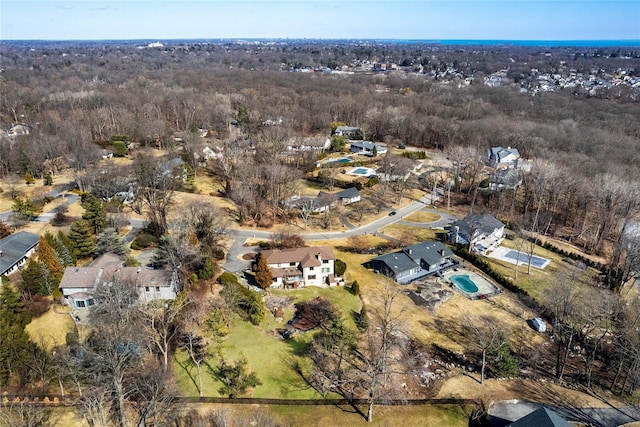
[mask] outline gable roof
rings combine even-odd
[[[487,214],[469,214],[464,219],[456,221],[452,224],[452,228],[457,227],[459,228],[459,233],[469,238],[473,238],[478,234],[484,234],[488,235],[497,229],[504,227],[504,224],[491,215]]]
[[[338,198],[347,198],[349,199],[354,198],[360,196],[360,194],[356,187],[349,187],[349,188],[342,190],[334,195]]]
[[[384,263],[396,276],[400,273],[417,267],[416,262],[411,258],[403,251],[399,251],[378,256],[371,261]]]
[[[403,250],[409,257],[413,259],[416,264],[420,264],[421,259],[423,261],[428,265],[437,265],[442,259],[453,255],[452,251],[440,242],[436,241],[428,241],[405,247]]]
[[[38,244],[40,237],[36,234],[24,231],[20,231],[20,232],[10,235],[0,240],[0,275],[5,274],[10,269],[19,261],[24,257],[26,253]]]
[[[396,274],[421,266],[421,261],[430,266],[439,264],[443,258],[449,257],[453,255],[452,251],[440,242],[434,241],[428,241],[405,247],[400,251],[382,255],[375,258],[371,261],[383,262]]]
[[[99,284],[110,283],[116,280],[126,283],[130,283],[139,286],[153,286],[166,287],[171,286],[171,271],[160,269],[156,270],[137,267],[124,267],[120,268],[108,267],[67,267],[65,270],[59,286],[62,289],[76,289],[91,288],[95,289]]]
[[[331,260],[335,259],[332,249],[326,245],[321,247],[309,247],[285,249],[279,250],[275,249],[262,251],[262,255],[266,258],[267,264],[296,263],[301,263],[303,267],[310,266],[320,266],[320,261],[315,257],[319,254],[322,259]]]
[[[515,421],[506,427],[572,427],[571,424],[546,407],[541,407],[535,411]]]

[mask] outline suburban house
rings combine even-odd
[[[295,196],[290,198],[285,201],[285,205],[291,208],[298,209],[315,213],[320,213],[326,211],[332,206],[339,204],[345,206],[357,202],[361,200],[361,196],[358,190],[354,186],[336,193],[328,193],[320,191],[317,197],[305,197]]]
[[[379,144],[369,141],[352,141],[350,144],[350,151],[355,153],[360,154],[371,157],[374,156],[374,150],[377,155],[383,155],[387,153],[387,149],[385,145]]]
[[[357,127],[343,126],[338,126],[333,134],[345,137],[349,139],[362,139],[363,133],[361,129]]]
[[[502,241],[504,237],[504,224],[491,215],[487,214],[469,214],[463,219],[453,223],[448,234],[448,239],[450,243],[455,244],[469,245],[470,252],[471,251],[486,255],[487,252],[496,248]]]
[[[287,152],[294,152],[317,151],[322,151],[327,149],[330,147],[331,141],[330,139],[322,137],[292,137],[288,142],[286,148]]]
[[[270,268],[273,278],[272,288],[286,287],[311,286],[330,286],[342,283],[342,279],[335,276],[334,264],[335,258],[331,247],[325,246],[320,247],[308,247],[277,250],[266,250],[262,251],[262,255]]]
[[[440,242],[434,241],[427,241],[406,247],[399,251],[379,256],[368,262],[368,266],[379,273],[392,278],[399,284],[407,284],[414,280],[443,271],[456,265],[457,261],[454,260],[452,251]]]
[[[510,168],[517,167],[518,160],[520,159],[519,151],[515,148],[508,147],[504,148],[500,146],[489,148],[487,155],[488,161],[489,166],[496,168]]]
[[[40,236],[26,231],[21,231],[7,236],[0,240],[0,276],[4,275],[8,275],[20,269],[26,264],[27,260],[35,251],[39,242]]]
[[[553,411],[545,407],[540,407],[540,408],[521,418],[508,424],[506,427],[570,427],[573,425]]]
[[[66,302],[72,307],[76,309],[88,308],[95,304],[94,295],[99,286],[110,286],[118,281],[138,288],[140,300],[146,302],[157,299],[175,299],[178,291],[178,280],[176,274],[166,269],[152,269],[140,267],[124,267],[121,259],[114,254],[105,254],[93,262],[90,266],[78,267],[66,267],[59,286]]]
[[[501,190],[516,189],[522,184],[523,180],[522,175],[519,169],[515,168],[506,168],[502,169],[499,169],[494,173],[490,175],[488,185],[488,189],[494,191]]]

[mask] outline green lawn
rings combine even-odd
[[[269,312],[260,326],[255,326],[236,317],[231,332],[224,340],[222,353],[229,361],[236,360],[243,354],[247,359],[249,370],[256,372],[263,383],[257,387],[250,396],[262,398],[283,398],[298,399],[319,398],[319,395],[304,384],[290,366],[291,355],[310,337],[310,333],[296,336],[294,340],[282,340],[275,329],[283,327],[293,314],[293,310],[286,310],[284,322],[278,322]],[[311,287],[303,289],[286,291],[272,291],[273,294],[291,296],[298,301],[307,301],[319,296],[326,298],[334,304],[338,310],[344,313],[344,318],[354,326],[350,314],[351,310],[360,311],[360,300],[344,288],[322,288]],[[187,356],[183,351],[177,351],[172,365],[182,394],[186,396],[197,396],[198,394],[194,381],[197,381],[196,370],[186,365]],[[202,366],[204,396],[219,396],[218,389],[222,386],[210,372],[210,368],[215,368],[219,362],[218,358],[212,357],[207,360],[208,366]]]

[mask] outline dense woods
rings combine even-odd
[[[129,425],[126,407],[135,409],[138,425],[166,425],[195,417],[170,411],[177,387],[169,369],[171,354],[177,352],[202,397],[204,375],[223,379],[221,394],[238,397],[261,383],[243,355],[234,361],[221,358],[222,339],[238,318],[258,326],[266,316],[261,294],[242,286],[234,275],[226,272],[216,280],[223,288],[216,300],[203,303],[196,293],[163,306],[141,306],[121,282],[95,297],[111,309],[97,309],[90,336],[83,342],[72,335],[51,359],[30,342],[23,329],[34,312],[34,298],[57,293],[63,268],[109,251],[126,257],[131,251],[119,233],[122,202],[148,221],[131,245],[132,249],[156,248],[152,263],[179,272],[181,283],[212,281],[217,274],[216,260],[224,258],[224,237],[230,224],[266,227],[291,221],[299,214],[285,202],[299,193],[302,179],[325,190],[345,185],[336,179],[338,167],[317,167],[325,152],[286,148],[331,138],[329,151],[344,152],[345,139],[331,135],[339,124],[362,128],[363,139],[414,150],[401,155],[390,153],[375,160],[385,176],[403,176],[428,150],[446,160],[441,167],[423,171],[420,180],[370,180],[357,183],[373,196],[352,209],[356,219],[403,198],[412,187],[444,192],[437,206],[492,214],[504,221],[523,248],[547,237],[570,243],[587,254],[604,258],[591,290],[572,291],[573,278],[554,277],[547,298],[529,303],[553,321],[555,365],[545,367],[547,375],[631,394],[640,387],[640,363],[637,308],[622,303],[630,278],[640,270],[640,245],[636,231],[640,212],[640,82],[631,84],[640,72],[640,48],[562,48],[453,46],[362,42],[264,42],[196,41],[168,43],[159,49],[139,42],[36,43],[6,42],[0,43],[0,175],[3,197],[10,195],[18,226],[37,216],[45,194],[30,200],[16,190],[16,182],[52,184],[60,171],[68,169],[81,192],[82,219],[71,223],[67,232],[41,237],[37,257],[24,267],[17,290],[3,285],[0,297],[0,339],[11,333],[18,344],[12,348],[0,340],[0,384],[19,388],[29,383],[58,381],[60,390],[78,389],[81,411],[95,425]],[[389,306],[400,295],[386,286],[379,310],[372,310],[369,322],[364,304],[354,315],[361,334],[349,330],[332,306],[327,324],[302,353],[324,368],[309,377],[310,386],[351,399],[369,395],[364,417],[372,420],[374,400],[385,400],[392,369],[386,361],[416,351],[412,337],[406,339]],[[506,343],[511,332],[487,322],[464,326],[482,355],[482,381],[492,362],[507,376],[518,374],[514,353]],[[488,190],[487,149],[495,146],[516,147],[530,165],[517,189]],[[542,92],[531,90],[540,75],[580,75],[619,82],[591,91],[580,85]],[[206,199],[175,207],[176,192],[196,193],[195,176],[207,176],[234,208],[227,212]],[[274,278],[261,255],[254,270],[257,286],[267,290]],[[300,236],[274,235],[283,247],[305,246]],[[321,228],[330,229],[336,214],[329,211],[315,217]],[[582,347],[581,360],[572,364],[569,355],[578,341]],[[485,84],[485,78],[504,70],[500,86]],[[57,208],[54,220],[66,225],[66,206]],[[336,372],[336,358],[350,362],[347,370]],[[206,358],[220,356],[220,366],[207,366]],[[106,161],[114,156],[131,159],[127,164]],[[11,230],[0,220],[0,237]],[[361,287],[356,280],[350,289],[358,296]],[[168,154],[161,159],[152,154],[157,148]],[[10,135],[17,124],[27,129]],[[367,345],[357,349],[358,336]],[[215,155],[204,157],[203,147]],[[380,337],[377,330],[394,338]]]

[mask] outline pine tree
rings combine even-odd
[[[262,253],[259,253],[254,267],[255,277],[256,284],[262,289],[266,289],[271,285],[273,281],[273,277],[270,269],[265,258]]]
[[[61,280],[63,273],[63,268],[56,255],[45,236],[40,236],[37,252],[37,256],[39,261],[45,264],[49,272],[51,281],[57,285]]]
[[[69,254],[71,258],[72,263],[69,265],[75,265],[77,262],[77,257],[75,253],[75,248],[72,241],[69,239],[68,235],[64,234],[61,230],[58,233],[57,238],[60,242],[62,244],[66,247]]]
[[[18,292],[7,281],[4,276],[0,286],[0,386],[6,385],[12,376],[20,373],[24,367],[24,361],[27,360],[26,354],[31,345],[29,338],[25,330],[25,326],[29,323],[31,319],[29,314],[20,300]]]
[[[24,179],[26,184],[29,185],[31,185],[35,183],[35,180],[31,173],[28,170],[24,175]]]
[[[94,252],[94,256],[99,256],[107,252],[111,252],[115,254],[125,256],[129,254],[130,250],[124,238],[119,235],[116,230],[112,228],[109,228],[97,236],[95,249]]]
[[[47,172],[43,177],[43,182],[44,186],[51,186],[53,183],[53,178],[51,172]]]
[[[82,219],[81,221],[76,221],[72,223],[68,234],[68,239],[73,243],[74,253],[78,258],[85,258],[93,255],[95,246],[94,245],[92,230],[91,225]]]
[[[98,233],[106,224],[106,216],[103,201],[88,193],[86,193],[81,196],[81,204],[85,211],[81,217],[90,224],[94,233]]]
[[[47,242],[53,251],[58,261],[63,268],[74,265],[74,263],[67,247],[62,243],[60,239],[49,232],[46,232],[44,236]]]
[[[54,285],[51,279],[49,270],[43,262],[31,259],[25,268],[21,270],[21,276],[22,280],[19,284],[19,289],[26,298],[31,298],[38,295],[47,295],[53,292]]]

